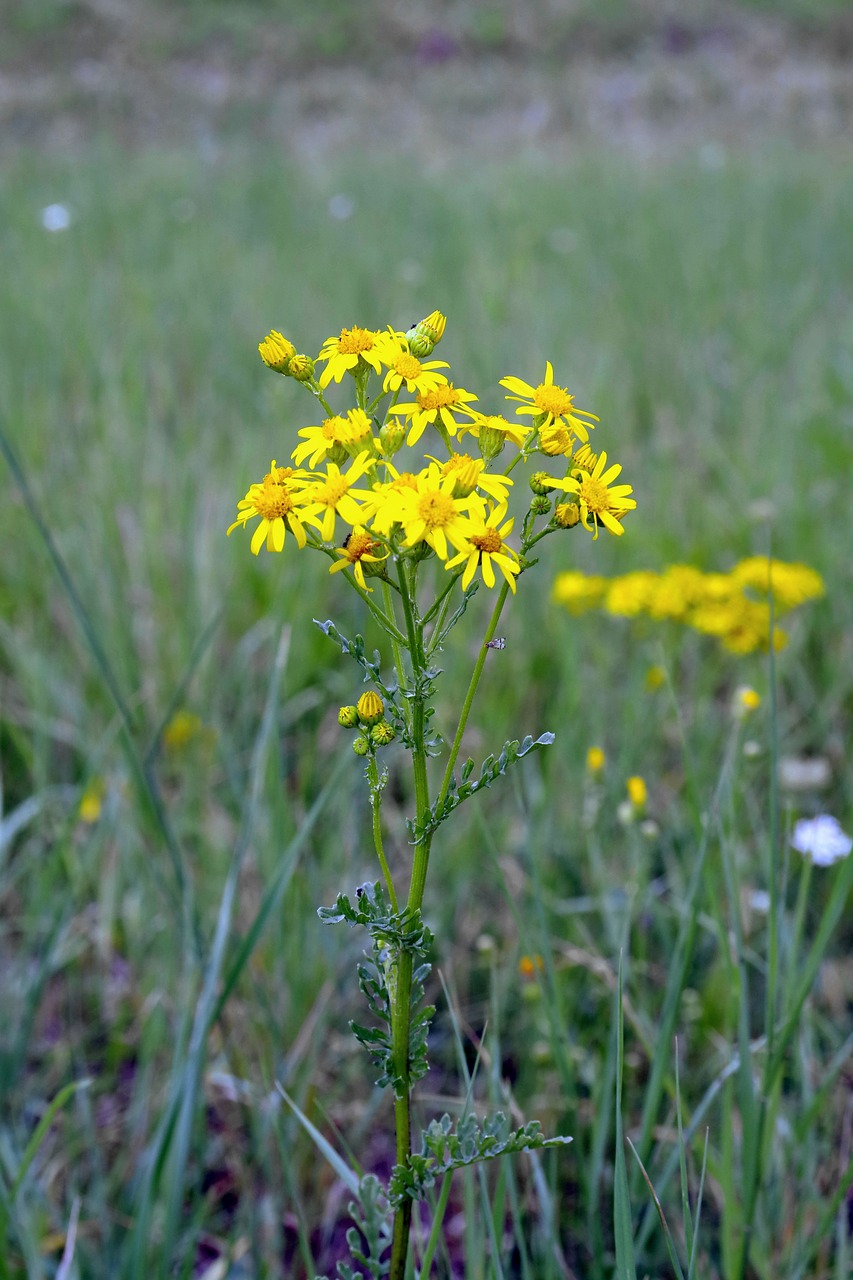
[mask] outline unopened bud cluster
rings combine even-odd
[[[357,705],[349,705],[341,707],[338,714],[338,722],[344,728],[356,728],[359,732],[352,745],[354,753],[359,756],[366,756],[373,753],[377,748],[389,745],[395,738],[394,729],[384,717],[384,705],[381,698],[373,691],[366,691],[359,699]]]

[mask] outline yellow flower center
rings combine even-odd
[[[374,346],[375,336],[371,331],[358,327],[354,327],[350,329],[343,328],[338,341],[338,348],[340,353],[345,355],[354,354],[358,355],[363,351],[371,350]]]
[[[396,360],[393,367],[396,372],[406,379],[415,380],[421,371],[421,362],[414,356],[409,353],[402,353]]]
[[[589,477],[581,482],[579,492],[580,500],[585,503],[589,511],[595,514],[610,510],[610,497],[606,485],[599,480]]]
[[[441,492],[433,491],[422,496],[418,504],[418,512],[420,517],[429,529],[442,527],[452,522],[457,513],[452,498]]]
[[[461,403],[458,390],[453,387],[452,383],[446,383],[426,392],[419,393],[418,398],[419,407],[423,410],[434,410],[454,406]]]
[[[470,539],[471,544],[475,547],[479,549],[481,553],[495,554],[501,550],[502,542],[500,535],[496,529],[492,528],[486,528],[483,533],[473,535]]]
[[[340,416],[336,415],[325,420],[322,425],[322,433],[325,439],[334,442],[342,442],[346,437],[348,424],[345,419]]]
[[[271,520],[285,516],[294,509],[294,503],[291,495],[284,485],[275,483],[266,479],[259,492],[253,495],[255,509],[264,519]],[[277,470],[286,470],[284,467]]]
[[[347,559],[353,564],[366,555],[373,555],[380,545],[367,532],[354,532],[347,537],[345,548]]]
[[[335,507],[347,493],[349,488],[349,482],[345,476],[331,477],[314,495],[317,501],[330,507]]]
[[[550,414],[557,417],[570,413],[573,407],[573,399],[566,389],[553,385],[547,385],[541,384],[534,393],[533,402],[540,412]]]

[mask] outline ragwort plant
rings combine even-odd
[[[358,980],[373,1021],[350,1027],[381,1072],[376,1083],[394,1092],[396,1162],[386,1187],[371,1175],[360,1182],[348,1240],[353,1262],[373,1276],[402,1280],[409,1260],[412,1207],[438,1183],[445,1187],[420,1266],[428,1274],[452,1171],[501,1155],[566,1143],[567,1137],[545,1138],[534,1121],[511,1132],[501,1113],[481,1124],[468,1115],[453,1126],[448,1116],[433,1121],[413,1147],[411,1116],[412,1089],[428,1070],[427,1039],[433,1007],[424,1004],[432,938],[422,914],[432,843],[438,829],[462,803],[494,782],[524,756],[553,742],[553,733],[506,742],[477,769],[470,758],[456,771],[462,739],[487,656],[504,645],[497,628],[508,597],[522,592],[541,540],[573,530],[622,535],[624,518],[635,505],[630,485],[616,483],[622,468],[589,446],[596,420],[555,379],[550,362],[539,385],[508,376],[501,381],[516,418],[480,411],[478,397],[447,379],[448,363],[431,357],[445,330],[446,318],[437,311],[406,332],[345,328],[325,342],[316,360],[300,353],[280,332],[271,332],[258,347],[267,367],[302,384],[322,409],[322,421],[298,430],[289,465],[272,464],[241,500],[232,530],[256,520],[250,550],[281,552],[287,543],[323,555],[358,595],[389,644],[390,667],[377,650],[371,657],[360,634],[347,639],[330,620],[317,624],[356,664],[370,688],[338,713],[341,726],[353,732],[352,751],[363,760],[371,807],[373,839],[381,876],[318,912],[322,921],[362,927],[371,939],[371,953],[358,966]],[[451,630],[462,621],[481,583],[496,595],[438,785],[431,779],[428,760],[445,754],[445,745],[431,727],[440,670],[436,663]],[[410,755],[416,811],[407,821],[413,857],[406,887],[393,873],[384,849],[382,802],[389,771],[380,765],[381,752],[397,739]],[[525,473],[532,493],[513,546],[515,519],[508,514],[510,490]],[[426,445],[417,471],[397,465],[401,448]],[[339,412],[326,399],[333,383],[353,393]],[[339,1262],[341,1280],[364,1274]]]

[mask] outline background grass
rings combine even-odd
[[[576,1138],[567,1154],[500,1172],[481,1213],[476,1180],[459,1179],[443,1263],[447,1275],[610,1275],[613,1265],[614,998],[618,949],[625,948],[624,1118],[679,1233],[680,1192],[664,1175],[674,1147],[674,1058],[697,1168],[706,1124],[710,1152],[698,1275],[737,1277],[753,1137],[760,1185],[751,1276],[845,1276],[849,1258],[842,1198],[849,1153],[849,913],[837,930],[757,1125],[762,1048],[769,928],[752,895],[773,880],[769,840],[770,716],[765,707],[746,730],[759,746],[748,757],[731,741],[730,693],[743,680],[769,694],[766,661],[723,656],[698,638],[567,616],[548,602],[551,577],[564,566],[612,573],[684,560],[719,569],[754,551],[807,561],[826,576],[827,599],[803,612],[779,661],[776,730],[782,752],[828,758],[832,782],[822,793],[783,796],[783,819],[821,809],[852,820],[845,740],[852,710],[849,475],[853,457],[853,185],[846,151],[770,152],[641,168],[611,157],[468,167],[430,177],[415,165],[358,157],[308,169],[246,144],[128,154],[104,141],[69,159],[37,153],[7,158],[0,210],[6,301],[0,317],[0,409],[39,513],[80,597],[75,609],[9,471],[3,476],[0,659],[4,815],[0,917],[5,1016],[0,1034],[1,1160],[6,1240],[0,1275],[53,1275],[78,1204],[74,1266],[80,1276],[191,1275],[310,1276],[340,1255],[346,1218],[339,1188],[274,1091],[279,1080],[334,1143],[382,1174],[392,1156],[387,1099],[372,1096],[369,1067],[347,1034],[359,938],[319,926],[313,908],[372,876],[367,802],[335,713],[358,692],[357,677],[310,621],[331,615],[347,634],[366,627],[356,600],[310,556],[250,557],[246,537],[223,538],[237,499],[313,418],[309,400],[257,360],[257,339],[276,326],[310,353],[343,324],[404,327],[437,305],[450,317],[440,354],[483,400],[507,372],[533,380],[550,357],[633,482],[639,508],[624,539],[554,541],[506,622],[507,649],[492,656],[468,740],[475,758],[524,733],[555,729],[558,744],[462,815],[437,848],[427,907],[447,985],[433,1038],[436,1065],[419,1099],[426,1118],[461,1100],[453,1021],[471,1063],[487,1022],[479,1094],[507,1106],[506,1081],[522,1113]],[[781,854],[779,1007],[795,1012],[810,942],[850,895],[849,865],[812,875],[797,936],[796,893],[802,867]],[[674,1275],[636,1168],[628,1163],[641,1274]],[[437,722],[449,731],[469,671],[474,639],[460,626],[447,653]],[[657,835],[621,828],[614,813],[629,773],[646,777]],[[62,1086],[86,1079],[55,1119],[16,1195],[10,1191],[35,1125]],[[394,866],[405,866],[406,775],[398,760],[388,809]],[[160,732],[176,707],[198,714],[205,730],[170,750]],[[601,793],[583,783],[583,753],[595,742],[609,755]],[[124,723],[80,623],[84,610],[123,699]],[[103,816],[91,826],[77,817],[82,787],[103,779]],[[38,211],[57,200],[72,211],[67,232],[45,233]],[[643,681],[650,662],[664,662],[672,689],[650,694]],[[525,984],[516,970],[520,952],[543,955],[541,977]],[[269,913],[245,964],[237,963],[259,909]],[[217,1012],[216,993],[234,964],[235,986]]]

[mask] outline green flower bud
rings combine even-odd
[[[370,745],[367,739],[363,736],[359,736],[352,742],[352,748],[356,756],[363,757],[369,754],[370,750]]]
[[[543,471],[539,471],[532,474],[529,478],[530,487],[534,494],[539,495],[546,495],[553,487],[553,478],[547,473]]]
[[[392,726],[384,719],[373,725],[370,731],[370,737],[374,745],[378,747],[389,745],[395,738],[395,733]]]
[[[430,355],[442,336],[446,325],[446,316],[435,310],[431,315],[414,326],[405,335],[409,343],[409,348],[412,354],[421,359]]]
[[[543,494],[534,497],[531,503],[530,509],[536,516],[549,514],[551,508],[551,502],[549,498]]]
[[[338,714],[338,722],[344,728],[355,728],[358,724],[358,712],[356,706],[351,705],[341,707]]]
[[[387,420],[379,430],[379,444],[383,457],[390,458],[402,447],[406,434],[406,427],[403,422],[396,418]]]

